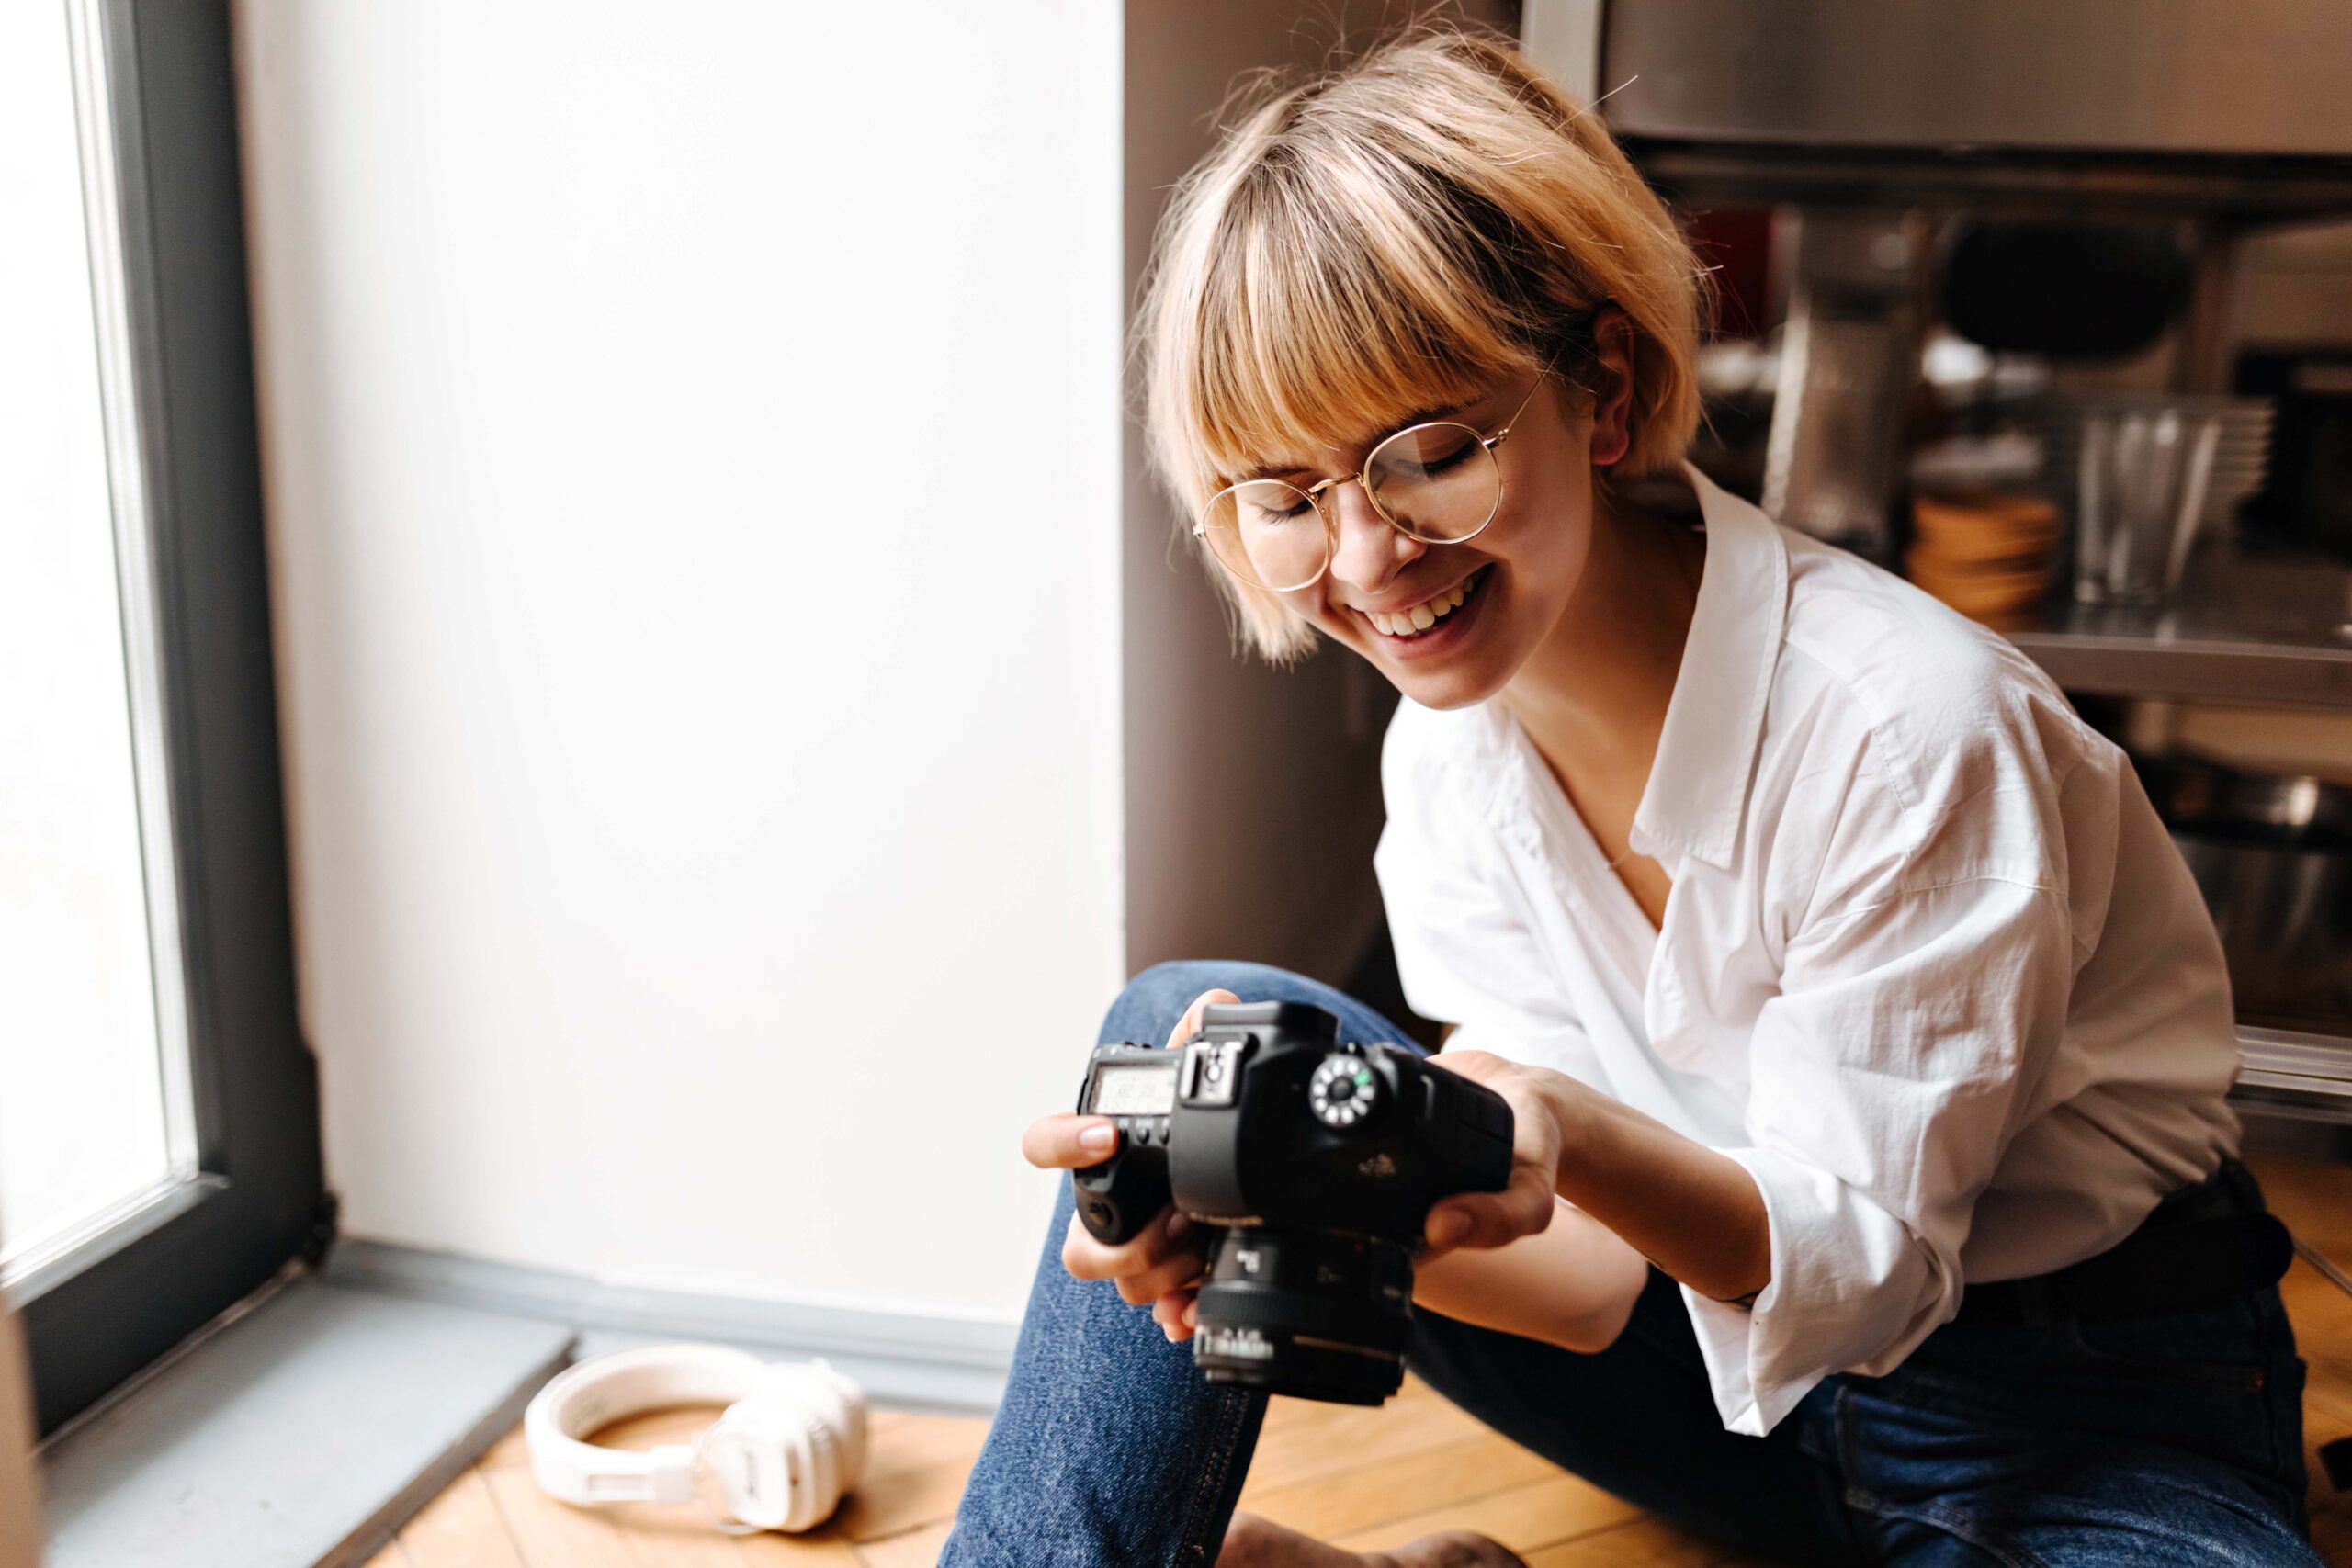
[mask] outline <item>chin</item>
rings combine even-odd
[[[1383,665],[1383,671],[1402,694],[1427,709],[1446,710],[1471,706],[1496,694],[1506,684],[1507,678],[1484,678],[1483,673],[1464,669],[1401,672]]]
[[[1334,637],[1351,653],[1372,666],[1402,695],[1425,707],[1439,710],[1465,707],[1482,702],[1500,692],[1509,682],[1510,670],[1496,668],[1491,648],[1463,650],[1463,656],[1433,661],[1426,667],[1389,658],[1351,639]]]

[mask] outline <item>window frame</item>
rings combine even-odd
[[[198,1175],[152,1200],[62,1264],[11,1289],[26,1331],[40,1431],[47,1437],[303,1256],[316,1260],[334,1234],[334,1203],[323,1182],[315,1061],[301,1034],[298,1012],[249,304],[236,91],[229,0],[89,0],[76,7],[106,64],[131,388],[153,609]]]

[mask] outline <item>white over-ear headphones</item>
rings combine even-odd
[[[716,1482],[725,1514],[744,1527],[791,1531],[807,1530],[827,1519],[862,1474],[866,1447],[867,1400],[856,1384],[820,1360],[804,1364],[766,1363],[747,1352],[714,1346],[672,1344],[600,1357],[562,1371],[531,1401],[524,1425],[535,1479],[550,1495],[576,1505],[635,1500],[671,1503],[695,1500],[703,1474]],[[636,1451],[598,1447],[581,1438],[615,1420],[658,1408],[714,1404],[728,1405],[718,1421],[690,1442]]]

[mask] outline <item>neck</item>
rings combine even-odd
[[[1563,776],[1620,781],[1634,776],[1637,794],[1654,759],[1693,613],[1703,547],[1700,540],[1645,512],[1606,506],[1597,498],[1587,563],[1573,597],[1538,649],[1498,695],[1554,771]]]

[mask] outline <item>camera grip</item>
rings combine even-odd
[[[1506,1189],[1513,1166],[1515,1116],[1507,1100],[1484,1085],[1425,1063],[1416,1063],[1430,1085],[1431,1121],[1442,1134],[1430,1152],[1451,1168],[1432,1171],[1435,1188],[1440,1196],[1463,1191],[1498,1192]]]
[[[1168,1113],[1172,1108],[1178,1054],[1132,1043],[1099,1044],[1092,1053],[1076,1100],[1079,1112],[1112,1117],[1121,1133],[1118,1146],[1107,1160],[1071,1172],[1076,1212],[1089,1234],[1107,1245],[1123,1245],[1141,1234],[1171,1201]]]
[[[1107,1160],[1071,1173],[1078,1216],[1091,1235],[1109,1246],[1122,1245],[1140,1235],[1172,1200],[1167,1158],[1159,1149],[1123,1148]]]

